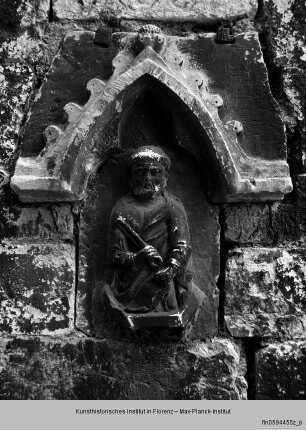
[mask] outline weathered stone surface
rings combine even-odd
[[[272,227],[274,234],[274,238],[278,243],[299,242],[305,242],[306,238],[306,213],[305,208],[299,205],[299,203],[276,203],[271,206]]]
[[[58,240],[73,241],[74,238],[73,233],[73,215],[71,205],[64,205],[57,205],[24,207],[20,206],[3,206],[0,210],[0,238],[11,237],[19,237],[17,238],[27,237],[33,239],[44,238],[42,239]]]
[[[306,174],[299,174],[296,179],[295,183],[296,183],[297,202],[297,206],[301,209],[306,209]]]
[[[34,73],[27,61],[23,56],[28,56],[30,52],[34,54],[33,41],[28,35],[23,35],[15,40],[3,43],[0,48],[0,107],[1,111],[0,130],[2,138],[2,143],[0,149],[0,158],[3,164],[8,163],[16,148],[18,135],[30,95],[33,88],[35,78]],[[35,43],[36,48],[38,43]]]
[[[101,47],[93,43],[94,39],[94,33],[89,31],[76,31],[67,34],[63,42],[62,48],[59,54],[55,57],[50,69],[48,75],[36,97],[35,102],[28,117],[22,142],[22,154],[26,156],[39,153],[45,145],[43,134],[46,127],[53,123],[64,124],[67,118],[63,109],[66,104],[72,102],[82,105],[86,102],[89,96],[89,92],[86,88],[87,83],[90,79],[95,78],[108,79],[112,72],[112,53],[111,49]]]
[[[223,400],[232,399],[246,399],[246,390],[247,386],[244,376],[246,372],[245,358],[239,345],[225,339],[216,339],[211,342],[186,345],[142,345],[125,342],[103,341],[73,337],[66,340],[57,340],[30,337],[2,340],[0,344],[0,359],[2,363],[0,377],[0,399],[106,399],[113,400],[186,399],[194,400],[207,399]]]
[[[305,284],[306,280],[305,267],[305,253],[304,249],[287,250],[279,248],[241,248],[231,252],[227,261],[225,287],[225,320],[228,329],[233,336],[269,336],[293,338],[304,338],[306,334],[305,330],[306,322],[306,303]]]
[[[292,342],[278,343],[270,344],[256,353],[256,369],[257,373],[256,380],[256,399],[263,400],[297,400],[295,399],[305,400],[306,392],[306,342]]]
[[[38,0],[34,1],[24,0],[0,0],[0,39],[1,41],[2,32],[8,31],[13,33],[18,31],[26,29],[36,24],[48,21],[49,4],[49,0]]]
[[[270,212],[270,208],[268,204],[234,204],[230,205],[225,205],[225,240],[229,242],[244,244],[271,244],[273,241],[273,233],[271,227]]]
[[[21,29],[25,29],[29,27],[48,22],[48,17],[50,6],[50,0],[37,0],[33,2],[25,0],[26,1],[21,1],[19,6],[17,12],[20,16],[20,25]]]
[[[3,167],[7,169],[9,173],[13,170],[14,160],[14,155],[18,144],[19,134],[34,90],[38,80],[44,75],[49,65],[49,58],[46,52],[47,50],[46,45],[41,39],[33,37],[26,31],[8,36],[9,33],[4,32],[4,42],[0,32],[0,52],[0,132],[2,139],[0,150],[0,168]],[[16,24],[17,29],[31,25],[33,18],[30,12],[20,12],[23,17],[22,20],[16,11],[17,20],[10,28],[11,31]],[[29,2],[22,2],[21,6],[28,7]]]
[[[290,203],[275,203],[271,206],[272,224],[275,239],[280,243],[288,243],[297,242],[303,246],[305,242],[306,238],[306,174],[300,174],[295,177],[295,189],[294,200],[292,199]]]
[[[265,59],[270,70],[272,91],[280,104],[283,118],[288,128],[288,155],[291,166],[291,172],[296,173],[306,172],[305,160],[306,148],[306,125],[305,121],[306,97],[305,87],[306,57],[305,21],[306,17],[305,0],[269,0],[263,2],[258,15],[259,29],[262,33],[262,38],[266,53]]]
[[[257,9],[257,2],[254,0],[233,0],[229,1],[223,0],[209,0],[204,2],[200,0],[192,0],[186,1],[176,0],[157,2],[150,0],[126,0],[122,1],[118,0],[97,0],[99,1],[86,0],[82,2],[77,2],[73,0],[54,0],[53,5],[54,14],[57,19],[64,20],[98,19],[102,11],[107,12],[123,19],[134,19],[161,21],[173,21],[202,22],[207,23],[219,21],[225,18],[234,17],[238,15],[248,14],[251,19],[255,16]]]
[[[274,65],[282,70],[282,81],[284,93],[287,100],[283,99],[281,105],[284,110],[284,117],[288,125],[294,126],[297,120],[302,121],[305,117],[305,81],[304,81],[306,62],[305,47],[305,30],[304,26],[305,16],[305,4],[304,0],[285,0],[281,1],[275,0],[269,0],[264,2],[264,7],[261,19],[265,29],[269,34],[268,39],[270,60]]]
[[[0,265],[1,269],[0,280],[0,294],[1,298],[0,313],[0,331],[12,334],[26,333],[39,334],[58,334],[67,332],[72,329],[74,314],[74,280],[75,268],[74,245],[57,243],[56,244],[26,241],[26,243],[6,240],[0,246]]]

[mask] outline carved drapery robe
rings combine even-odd
[[[156,312],[179,310],[185,302],[192,282],[190,237],[187,218],[183,205],[179,199],[165,192],[151,201],[143,202],[135,199],[131,194],[123,197],[117,202],[112,211],[110,223],[110,234],[111,256],[114,272],[112,284],[112,290],[115,297],[128,312],[142,313],[151,311]],[[152,268],[144,261],[136,262],[134,257],[138,250],[126,234],[116,224],[117,217],[123,217],[128,223],[141,237],[147,244],[156,248],[163,260],[162,268],[169,267],[173,258],[178,264],[178,270],[173,278],[160,280],[155,274],[157,270]]]

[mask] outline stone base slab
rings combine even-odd
[[[75,335],[65,339],[42,337],[24,337],[1,339],[0,344],[0,399],[22,400],[29,399],[36,400],[40,399],[107,400],[141,400],[160,399],[195,400],[208,399],[217,400],[246,399],[247,385],[244,376],[246,372],[245,359],[240,345],[227,339],[218,338],[213,341],[187,344],[144,344],[87,338]]]
[[[126,312],[120,303],[116,299],[113,294],[110,287],[107,284],[104,288],[102,295],[102,299],[105,303],[106,311],[108,310],[112,313],[114,320],[132,330],[138,330],[144,328],[164,327],[169,328],[183,328],[194,319],[205,297],[204,293],[197,287],[193,286],[189,294],[185,307],[176,312],[158,312],[134,313]]]

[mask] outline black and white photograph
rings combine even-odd
[[[0,0],[0,401],[70,401],[74,402],[19,402],[21,408],[65,407],[74,420],[59,427],[60,412],[51,412],[44,428],[21,417],[19,426],[6,418],[0,425],[1,430],[97,430],[137,430],[136,420],[145,419],[139,429],[213,430],[306,429],[305,401],[306,389],[306,0]],[[231,425],[230,418],[248,408],[265,407],[267,411],[255,419]],[[17,402],[0,402],[1,416],[12,407],[13,420],[18,418]]]

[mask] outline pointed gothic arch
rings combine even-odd
[[[55,125],[48,126],[45,132],[46,146],[37,157],[20,157],[17,162],[15,173],[10,184],[21,200],[26,202],[51,201],[76,201],[83,198],[89,176],[93,173],[101,160],[97,160],[93,150],[100,135],[114,117],[120,115],[135,93],[132,89],[141,78],[148,76],[175,94],[195,118],[207,137],[205,141],[212,161],[217,167],[225,185],[222,193],[224,201],[281,199],[285,192],[292,190],[288,167],[285,160],[270,161],[249,157],[238,144],[235,132],[224,125],[220,119],[214,99],[205,100],[190,87],[184,77],[172,70],[162,58],[151,47],[147,47],[120,73],[115,73],[106,83],[98,79],[92,79],[87,86],[91,94],[87,103],[82,107],[74,103],[68,103],[64,108],[69,117],[65,129]],[[100,155],[109,148],[101,142]]]

